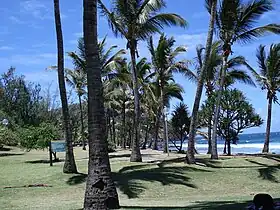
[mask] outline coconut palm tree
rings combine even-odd
[[[146,0],[142,1],[136,0],[115,0],[112,4],[112,11],[108,10],[101,0],[98,0],[102,14],[106,16],[111,27],[116,36],[119,35],[127,40],[127,47],[130,51],[130,54],[132,66],[131,70],[132,74],[133,88],[134,99],[135,119],[134,125],[135,131],[135,138],[133,142],[133,146],[130,161],[135,162],[141,162],[142,160],[139,144],[140,138],[140,126],[139,122],[140,116],[140,110],[139,85],[136,67],[136,54],[138,57],[138,42],[142,40],[147,40],[152,34],[157,33],[165,26],[170,26],[172,25],[184,27],[187,25],[185,20],[177,14],[167,13],[159,13],[166,5],[165,0]]]
[[[223,0],[220,5],[219,9],[217,10],[216,27],[217,33],[219,37],[222,42],[223,58],[223,67],[221,71],[220,80],[219,95],[217,98],[214,114],[214,119],[212,139],[212,148],[211,159],[218,159],[216,135],[217,137],[217,127],[221,97],[221,94],[224,87],[226,71],[229,65],[227,65],[229,56],[233,53],[232,51],[232,47],[236,42],[243,43],[247,43],[253,40],[258,37],[263,36],[269,32],[280,34],[280,25],[276,24],[270,24],[263,26],[255,27],[258,19],[264,14],[268,12],[273,10],[273,2],[269,0],[257,0],[246,2],[239,0]],[[208,5],[208,11],[210,11],[210,7]]]
[[[151,54],[152,66],[155,72],[155,83],[157,87],[156,94],[158,101],[158,107],[156,120],[155,125],[155,129],[154,144],[153,149],[157,150],[158,133],[165,103],[164,101],[164,97],[166,93],[164,91],[166,87],[170,87],[171,81],[174,81],[173,74],[177,72],[182,73],[187,76],[193,76],[193,74],[188,68],[188,61],[184,60],[177,60],[178,55],[186,52],[186,48],[182,46],[178,46],[178,47],[174,49],[175,39],[172,37],[168,39],[163,33],[160,37],[157,47],[154,47],[152,36],[148,43],[148,48]],[[174,84],[176,83],[171,83]]]
[[[278,99],[276,93],[280,91],[280,44],[271,44],[268,56],[265,51],[265,46],[260,45],[257,51],[257,59],[259,68],[259,72],[258,72],[251,68],[253,75],[258,83],[262,90],[267,90],[268,110],[267,117],[266,136],[264,146],[262,152],[267,154],[269,151],[270,129],[271,125],[272,103],[278,103]]]
[[[222,50],[221,41],[215,41],[212,45],[208,63],[208,67],[205,72],[204,79],[204,85],[206,90],[206,94],[208,98],[213,94],[215,90],[218,86],[219,78],[220,71],[222,67]],[[237,56],[235,57],[231,57],[228,62],[228,68],[225,80],[225,87],[228,87],[237,82],[242,83],[253,86],[255,85],[252,79],[243,68],[248,69],[247,66],[246,59],[242,56]],[[203,66],[204,53],[204,48],[201,46],[197,46],[196,51],[197,55],[196,59],[196,73],[197,74],[193,73],[192,78],[194,78],[198,81],[201,70]],[[208,124],[208,136],[207,134],[208,142],[208,154],[211,154],[211,145],[212,123],[212,115],[210,115],[211,118],[207,120]]]
[[[80,114],[81,126],[81,134],[83,145],[83,150],[86,150],[85,134],[84,121],[82,103],[82,98],[85,93],[86,93],[85,88],[87,83],[86,80],[86,75],[84,71],[79,69],[74,70],[66,69],[65,68],[66,74],[66,81],[70,87],[74,88],[77,94],[79,101]]]
[[[61,23],[60,12],[59,4],[59,0],[54,0],[54,8],[55,22],[57,41],[57,64],[59,88],[62,108],[65,133],[66,141],[66,150],[65,161],[63,169],[64,174],[65,173],[77,173],[77,169],[74,156],[72,141],[72,134],[70,126],[70,120],[68,106],[66,91],[65,81],[64,70],[64,59],[63,38]]]
[[[102,77],[108,77],[108,75],[111,71],[115,69],[117,65],[120,65],[124,60],[123,55],[127,52],[123,49],[116,51],[118,52],[113,52],[118,48],[117,44],[110,47],[106,51],[106,37],[105,37],[99,42],[98,43],[98,47],[99,51],[100,61],[102,72]],[[69,52],[68,54],[72,59],[72,61],[76,69],[84,70],[82,71],[85,72],[86,67],[85,52],[85,48],[84,39],[80,38],[78,41],[77,49],[78,47],[78,53],[74,52]]]
[[[216,15],[217,1],[218,0],[208,0],[206,2],[208,6],[210,14],[210,19],[209,23],[207,39],[206,43],[205,58],[202,67],[197,86],[192,113],[191,119],[190,130],[188,141],[188,148],[186,158],[186,162],[190,164],[194,164],[195,162],[195,139],[198,120],[199,107],[203,89],[204,77],[204,71],[205,73],[208,66],[208,62],[211,50],[212,43],[214,31]]]
[[[119,203],[116,188],[112,179],[108,151],[108,142],[104,135],[106,129],[105,126],[104,100],[102,91],[101,68],[99,57],[97,30],[97,0],[84,0],[83,5],[84,13],[83,17],[84,27],[84,38],[85,48],[86,66],[88,89],[88,117],[89,149],[89,156],[88,173],[84,203],[84,210],[99,209],[115,209],[119,208]]]

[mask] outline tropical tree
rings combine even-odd
[[[65,132],[66,142],[66,150],[65,161],[63,169],[64,174],[65,173],[77,173],[77,169],[75,161],[74,156],[72,141],[72,134],[70,126],[70,120],[68,106],[66,91],[65,83],[64,68],[64,59],[63,38],[60,14],[59,4],[59,0],[54,0],[54,8],[55,22],[57,41],[57,66],[58,78],[60,94],[62,108],[63,116],[63,120]]]
[[[88,86],[88,127],[89,139],[89,156],[88,173],[84,203],[84,210],[99,209],[115,209],[119,208],[119,204],[117,192],[111,176],[111,171],[108,153],[108,143],[105,134],[105,123],[104,100],[102,91],[101,68],[99,56],[97,30],[97,0],[83,0],[84,12],[83,18],[84,24],[84,39],[85,47],[86,67]]]
[[[269,32],[280,34],[280,25],[276,24],[270,24],[263,26],[255,27],[258,19],[264,14],[268,12],[273,10],[273,2],[270,0],[257,0],[246,2],[239,0],[234,0],[230,1],[226,0],[223,0],[220,5],[219,9],[217,10],[216,25],[217,34],[222,42],[223,58],[223,68],[221,69],[219,90],[220,94],[217,98],[215,109],[213,130],[212,139],[212,148],[211,159],[218,159],[216,135],[217,137],[217,127],[218,121],[219,111],[221,100],[221,94],[224,87],[225,79],[226,72],[228,68],[228,62],[229,56],[233,53],[232,48],[233,44],[237,42],[242,43],[247,43],[253,40],[258,37],[263,36]],[[209,12],[212,0],[208,0],[209,3],[207,8]]]
[[[197,86],[192,113],[190,128],[190,132],[188,140],[188,149],[186,157],[186,162],[190,164],[194,164],[195,162],[195,139],[197,126],[197,122],[200,103],[201,98],[203,89],[204,77],[204,75],[207,69],[208,65],[209,56],[210,56],[213,37],[215,24],[216,16],[217,0],[208,0],[205,2],[209,4],[207,4],[210,9],[210,18],[208,32],[207,39],[206,43],[205,56],[202,67]]]
[[[255,111],[252,105],[248,101],[242,92],[236,89],[231,90],[227,90],[223,91],[222,96],[221,107],[219,117],[218,130],[218,134],[221,138],[225,140],[225,149],[227,144],[228,153],[226,154],[231,155],[231,143],[237,143],[238,139],[238,135],[248,128],[260,126],[264,122],[261,118]],[[207,115],[213,116],[213,108],[218,94],[217,92],[210,96],[202,106],[201,111],[202,114],[206,119],[209,118]]]
[[[143,1],[135,0],[115,0],[112,4],[112,11],[108,10],[101,0],[98,0],[102,14],[107,17],[109,24],[116,36],[120,35],[120,36],[125,38],[127,42],[127,47],[130,51],[131,63],[132,63],[131,70],[133,86],[135,119],[134,122],[135,134],[135,138],[133,142],[132,151],[130,161],[135,162],[141,162],[142,160],[139,144],[140,138],[140,125],[139,123],[140,115],[139,82],[136,67],[136,54],[138,57],[138,42],[142,40],[147,40],[152,34],[157,33],[165,26],[170,26],[172,25],[184,27],[186,26],[186,22],[183,18],[176,14],[168,13],[159,13],[166,5],[164,0],[147,0]]]
[[[268,55],[266,54],[265,50],[265,46],[260,45],[257,51],[257,59],[259,68],[259,72],[258,72],[251,68],[253,75],[258,83],[262,90],[266,90],[267,92],[268,107],[266,131],[266,136],[264,146],[262,152],[267,154],[269,151],[270,129],[271,125],[272,103],[278,103],[278,99],[276,93],[280,91],[280,44],[271,44]]]
[[[183,143],[187,140],[187,136],[189,132],[190,124],[190,120],[191,122],[190,116],[187,105],[183,103],[181,103],[175,107],[175,109],[172,114],[171,121],[171,128],[170,132],[173,138],[170,139],[175,139],[175,142],[174,140],[172,141],[174,145],[178,150],[180,152],[182,151]],[[179,140],[180,142],[180,146],[177,146],[176,141]]]
[[[215,41],[212,45],[207,68],[205,72],[204,79],[204,84],[206,91],[207,98],[211,96],[218,87],[219,81],[220,71],[222,67],[222,52],[221,54],[222,48],[220,41]],[[237,82],[242,83],[253,86],[255,85],[252,79],[245,70],[248,70],[248,66],[246,60],[243,56],[235,56],[229,58],[227,65],[228,65],[228,69],[225,76],[225,83],[224,85],[226,88]],[[201,45],[196,48],[197,55],[196,60],[196,74],[194,73],[192,77],[193,78],[198,81],[199,76],[201,72],[203,65],[204,53],[203,55],[204,49]],[[208,130],[207,134],[208,142],[208,154],[211,154],[211,144],[212,124],[213,126],[212,119],[212,115],[209,115],[210,119],[207,120],[208,124]],[[214,112],[214,106],[212,111]]]
[[[175,85],[174,80],[174,76],[173,74],[178,72],[183,74],[187,76],[193,76],[192,72],[188,68],[188,61],[182,60],[177,60],[178,56],[183,53],[186,52],[186,48],[182,46],[179,46],[174,49],[175,39],[172,37],[168,38],[163,34],[159,38],[158,44],[155,49],[153,42],[153,38],[151,36],[148,43],[148,47],[151,54],[152,66],[154,70],[155,74],[155,80],[154,85],[155,83],[156,90],[155,94],[158,102],[158,108],[156,112],[155,132],[153,149],[157,150],[158,134],[159,129],[161,120],[162,119],[164,106],[169,102],[166,99],[167,95],[171,93],[166,91],[170,89],[170,84]]]
[[[86,93],[85,88],[87,83],[86,82],[86,76],[85,72],[81,69],[72,70],[66,69],[66,81],[70,87],[74,88],[77,94],[79,101],[80,114],[81,128],[81,134],[83,145],[83,150],[86,150],[85,131],[84,122],[83,112],[82,99],[82,98],[85,93]]]
[[[112,72],[116,67],[118,65],[122,63],[123,63],[124,59],[122,56],[127,52],[123,49],[116,51],[118,52],[113,52],[119,47],[116,45],[110,46],[106,51],[106,37],[104,37],[98,44],[99,53],[101,69],[102,69],[102,77],[108,77],[108,74]],[[68,54],[72,59],[74,65],[76,69],[78,69],[86,73],[86,68],[85,47],[84,40],[85,39],[81,38],[78,40],[78,44],[77,46],[78,50],[77,54],[76,52],[69,52]]]

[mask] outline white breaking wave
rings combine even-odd
[[[264,145],[264,144],[257,143],[255,144],[240,144],[234,145],[236,144],[231,144],[231,147],[234,148],[238,149],[247,148],[253,148],[262,149]],[[272,149],[279,149],[280,151],[280,143],[270,143],[269,148]],[[208,145],[206,144],[196,144],[196,148],[199,149],[207,149],[208,147]],[[219,144],[218,143],[217,148],[220,149],[224,148],[224,144]],[[187,144],[183,144],[183,148],[187,148]],[[173,147],[175,146],[171,144],[168,146]],[[180,146],[178,143],[177,146]]]

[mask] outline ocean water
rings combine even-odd
[[[235,144],[231,144],[231,146],[232,154],[243,153],[250,154],[261,153],[264,143],[265,137],[265,133],[255,133],[253,134],[243,134],[239,135],[239,140],[235,146]],[[280,132],[272,132],[270,136],[270,140],[269,151],[278,154],[280,154]],[[202,154],[207,152],[208,146],[207,140],[200,137],[199,136],[196,140],[196,148],[198,152]],[[218,142],[218,146],[217,144],[219,154],[222,154],[223,152],[224,145],[224,141],[223,141],[219,139]],[[169,146],[170,150],[176,150],[173,143],[169,143]],[[187,150],[187,140],[183,145],[183,150]],[[177,143],[176,144],[179,146]]]

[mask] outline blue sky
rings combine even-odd
[[[38,82],[45,88],[52,83],[52,88],[55,90],[57,86],[57,81],[56,74],[45,70],[48,66],[56,64],[56,42],[53,13],[53,5],[51,0],[13,0],[11,1],[4,1],[0,6],[1,21],[0,30],[0,74],[4,72],[11,66],[16,67],[17,74],[24,74],[27,80],[34,82]],[[167,8],[163,11],[176,13],[182,16],[188,21],[189,25],[187,29],[175,28],[166,28],[164,31],[167,35],[176,37],[177,45],[186,45],[189,51],[183,56],[187,59],[193,59],[195,56],[195,48],[197,44],[205,44],[207,32],[209,17],[204,7],[204,0],[189,1],[185,0],[167,0]],[[65,51],[75,51],[77,39],[82,35],[82,0],[68,1],[70,0],[60,0]],[[259,39],[251,43],[244,46],[238,45],[234,45],[233,50],[236,55],[244,55],[252,66],[257,67],[255,55],[256,49],[260,44],[270,45],[280,40],[278,36],[271,35]],[[267,107],[266,94],[258,88],[249,87],[241,84],[234,85],[245,92],[246,96],[254,106],[257,112],[266,120]],[[114,37],[109,28],[106,21],[103,17],[99,17],[99,36],[101,38],[107,35],[107,41],[108,45],[117,45],[121,48],[125,48],[126,44],[124,40]],[[193,102],[196,86],[180,75],[176,75],[176,81],[185,88],[184,101],[191,109]],[[276,10],[265,15],[260,19],[259,24],[280,23],[280,4],[277,0]],[[276,103],[273,107],[272,127],[272,131],[280,131],[280,107]],[[145,43],[140,43],[139,49],[141,57],[149,57]],[[248,129],[245,133],[252,132],[265,132],[265,124],[259,128]],[[65,61],[66,67],[72,68],[71,60],[65,56]],[[172,100],[172,107],[179,101]],[[109,5],[110,0],[104,0],[105,4]]]

